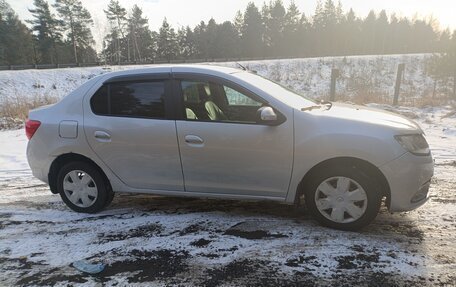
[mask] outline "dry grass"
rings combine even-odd
[[[13,128],[17,127],[19,123],[23,122],[28,116],[29,110],[45,105],[56,103],[58,99],[56,97],[44,96],[38,96],[38,95],[31,97],[16,95],[11,96],[7,96],[2,98],[0,104],[0,128]]]
[[[348,91],[336,93],[336,101],[351,102],[357,104],[375,103],[393,105],[393,91],[387,92],[389,91],[380,90],[368,85],[361,85],[353,88]],[[420,108],[432,106],[439,106],[450,105],[455,102],[452,96],[449,92],[433,94],[432,93],[424,93],[420,96],[416,96],[416,94],[405,91],[401,91],[398,101],[398,105],[405,106],[416,107]]]
[[[416,98],[411,105],[414,106],[421,108],[428,107],[433,106],[431,107],[438,106],[442,106],[447,105],[451,103],[451,101],[449,97],[423,97],[419,98]]]
[[[372,89],[364,88],[366,89],[359,89],[351,93],[344,93],[336,94],[336,101],[349,102],[360,105],[370,103],[387,104],[391,105],[393,101],[392,96],[384,92],[382,92]]]

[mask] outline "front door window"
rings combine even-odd
[[[200,81],[182,80],[181,85],[182,95],[185,108],[185,115],[187,120],[210,121],[226,122],[249,123],[256,123],[257,111],[263,104],[263,103],[233,88],[228,86],[207,81]]]

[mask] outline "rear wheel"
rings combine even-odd
[[[376,185],[376,180],[354,166],[350,167],[331,167],[319,170],[314,174],[305,186],[305,201],[307,207],[315,218],[323,225],[334,228],[344,230],[357,230],[369,224],[377,215],[381,204],[381,200],[382,196]]]
[[[100,211],[112,201],[113,193],[105,181],[101,173],[91,164],[84,162],[71,162],[62,167],[58,174],[57,181],[57,186],[59,194],[68,207],[77,212],[94,213]]]
[[[112,202],[114,198],[115,194],[111,189],[110,189],[108,193],[108,197],[106,203],[105,202],[105,207],[109,206]]]

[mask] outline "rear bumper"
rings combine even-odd
[[[417,156],[407,152],[400,157],[380,167],[388,182],[390,187],[390,194],[391,194],[388,207],[391,212],[406,211],[415,209],[424,204],[429,198],[429,194],[428,192],[431,180],[434,170],[434,163],[431,155],[425,156]]]
[[[49,169],[52,162],[44,151],[36,149],[36,145],[30,143],[35,139],[32,138],[29,142],[27,146],[27,152],[26,152],[28,163],[31,169],[33,176],[44,182],[48,184],[49,179],[48,178]]]

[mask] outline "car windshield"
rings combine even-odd
[[[239,78],[259,88],[270,94],[281,101],[291,106],[299,109],[308,107],[313,106],[317,104],[314,100],[310,99],[287,87],[258,75],[248,72],[241,72],[234,75]]]

